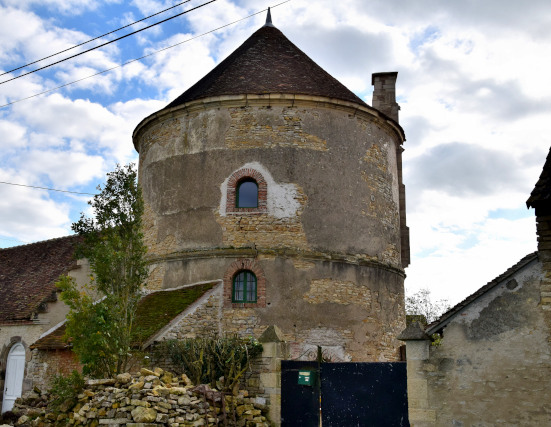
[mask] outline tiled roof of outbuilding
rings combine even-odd
[[[79,241],[79,236],[69,236],[0,250],[0,323],[30,321],[35,313],[39,312],[42,304],[56,299],[56,290],[55,283],[61,275],[76,267],[76,260],[74,256],[75,248]]]
[[[38,348],[44,350],[56,350],[69,348],[70,344],[64,339],[66,328],[65,322],[63,322],[40,338],[34,343],[29,347],[32,349]]]
[[[551,204],[551,147],[548,154],[541,174],[539,179],[534,188],[529,198],[526,203],[528,207],[538,208],[547,205]]]
[[[295,45],[279,30],[271,25],[265,25],[254,33],[236,50],[198,82],[169,104],[166,108],[174,107],[190,101],[213,96],[229,95],[278,93],[289,94],[299,94],[328,97],[366,105],[363,101],[319,66]]]

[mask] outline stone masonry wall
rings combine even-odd
[[[548,328],[551,330],[551,208],[537,208],[536,211],[537,226],[538,242],[538,255],[542,263],[544,274],[541,285],[541,302],[545,320]],[[548,337],[548,340],[551,344],[551,333]]]
[[[44,390],[50,386],[50,382],[55,375],[68,375],[74,370],[81,371],[82,369],[77,357],[71,350],[42,350],[34,349],[32,352],[32,358],[27,367],[27,377],[32,381],[32,385]]]
[[[176,322],[172,328],[163,335],[162,339],[175,339],[194,338],[200,336],[209,336],[221,333],[221,310],[223,286],[220,283],[215,291],[209,296],[207,300]]]
[[[402,136],[385,121],[377,119],[372,113],[325,101],[317,103],[306,97],[303,105],[295,98],[290,106],[287,99],[271,100],[267,106],[265,99],[251,100],[217,102],[216,108],[184,109],[150,121],[136,132],[136,142],[140,152],[140,180],[145,198],[144,232],[150,256],[156,258],[188,250],[253,245],[264,247],[286,247],[302,249],[329,250],[373,258],[400,268],[400,230],[397,150]],[[281,211],[249,215],[236,214],[228,215],[221,208],[220,198],[226,197],[222,184],[233,172],[254,163],[271,175],[273,186],[267,189],[268,204],[289,186],[294,186],[295,200],[284,198],[273,205],[285,209],[287,204],[301,207],[292,215]],[[346,212],[346,221],[342,221],[340,212]]]
[[[13,411],[19,418],[16,424],[24,427],[29,426],[55,425],[96,426],[100,425],[140,427],[151,426],[180,426],[185,427],[215,425],[266,427],[270,425],[266,417],[267,409],[264,399],[250,396],[247,390],[241,390],[234,395],[226,395],[206,385],[194,386],[186,375],[177,375],[159,368],[151,370],[143,368],[135,374],[123,373],[112,379],[95,379],[86,381],[85,389],[78,396],[76,402],[67,400],[55,411],[47,404],[51,397],[47,394],[29,393],[25,399],[17,401]]]
[[[540,296],[541,263],[534,263],[531,267],[488,292],[467,307],[444,329],[442,344],[436,347],[430,346],[429,341],[407,341],[409,419],[412,426],[523,425],[547,425],[551,417],[551,347],[548,339],[550,331],[544,319]]]
[[[173,324],[159,339],[168,339],[188,337],[217,333],[259,337],[269,325],[277,325],[281,330],[282,338],[290,344],[294,358],[318,345],[325,347],[334,355],[333,360],[352,361],[400,361],[398,350],[401,344],[396,337],[405,326],[403,314],[404,302],[400,279],[390,272],[386,273],[388,278],[384,283],[372,283],[372,276],[381,281],[384,272],[375,273],[370,269],[344,263],[324,263],[307,261],[298,257],[283,262],[279,257],[266,255],[255,258],[245,258],[228,264],[223,272],[224,282],[224,294],[218,291]],[[233,274],[241,268],[253,269],[258,277],[259,298],[257,303],[237,304],[231,302],[231,286]],[[197,270],[200,266],[188,262],[188,269]]]
[[[327,142],[323,139],[304,130],[310,120],[320,120],[320,115],[306,109],[288,108],[283,109],[280,117],[272,116],[270,106],[261,108],[257,111],[250,107],[238,108],[230,108],[231,123],[225,138],[226,145],[231,149],[270,148],[277,146],[312,149],[323,151],[327,150]]]
[[[237,259],[249,259],[259,264],[266,280],[265,293],[257,302],[235,307],[225,294],[220,313],[222,332],[258,336],[270,325],[277,325],[290,346],[299,353],[320,343],[331,349],[336,359],[359,361],[399,361],[397,334],[405,327],[400,211],[399,178],[397,153],[403,141],[401,129],[371,109],[334,100],[297,95],[276,97],[249,95],[245,97],[206,99],[149,117],[135,130],[134,141],[140,152],[140,178],[145,200],[144,231],[152,262],[150,289],[177,287],[198,281],[225,279]],[[244,175],[259,180],[259,207],[250,208],[235,207],[234,187]],[[188,326],[173,336],[194,334]]]

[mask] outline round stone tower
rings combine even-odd
[[[132,138],[139,153],[139,175],[146,206],[144,230],[152,264],[149,289],[170,288],[206,281],[220,280],[218,302],[220,317],[218,331],[259,336],[270,324],[278,326],[296,356],[319,344],[336,360],[373,361],[396,361],[399,357],[397,336],[405,326],[403,274],[409,255],[400,156],[405,135],[399,125],[394,92],[395,73],[373,74],[375,109],[366,104],[299,50],[269,21],[207,75],[162,110],[144,119],[137,127]]]

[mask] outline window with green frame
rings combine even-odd
[[[248,270],[244,270],[239,272],[235,275],[233,279],[232,294],[232,302],[237,303],[257,303],[257,279],[254,273]]]
[[[236,194],[236,207],[241,208],[254,208],[258,207],[258,186],[257,182],[253,179],[245,179],[238,184]]]

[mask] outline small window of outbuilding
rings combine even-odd
[[[244,270],[239,272],[235,275],[233,279],[232,294],[232,302],[237,303],[255,303],[257,300],[257,279],[255,275],[252,271]]]
[[[236,198],[236,207],[241,208],[254,208],[258,207],[258,185],[255,180],[251,179],[247,179],[242,181],[238,184]]]

